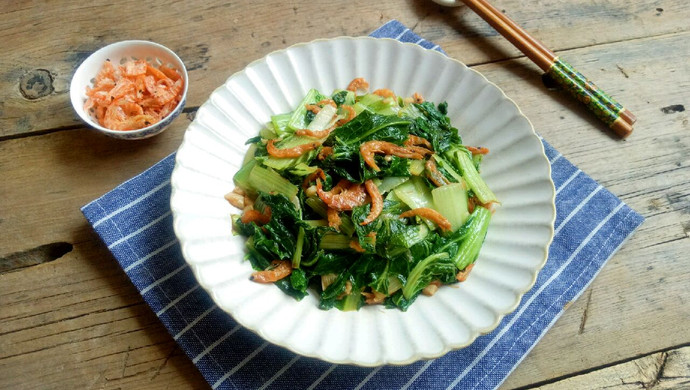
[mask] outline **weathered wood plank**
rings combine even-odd
[[[686,341],[681,332],[670,333],[661,338],[634,338],[613,348],[601,351],[607,340],[626,338],[629,331],[641,331],[651,324],[663,328],[683,325],[688,313],[674,301],[687,298],[683,287],[681,261],[688,245],[651,245],[660,241],[659,234],[667,234],[669,226],[679,226],[687,220],[684,206],[668,202],[657,191],[688,193],[686,177],[681,170],[661,181],[646,172],[645,158],[660,159],[660,164],[675,165],[675,154],[659,154],[650,148],[648,136],[670,141],[684,130],[683,124],[673,115],[666,114],[656,107],[640,111],[644,118],[632,138],[625,142],[612,140],[598,129],[596,120],[584,128],[577,138],[559,137],[561,131],[568,131],[571,122],[590,122],[585,113],[580,117],[570,112],[570,102],[555,96],[550,100],[538,84],[516,87],[515,73],[530,72],[521,60],[512,65],[496,64],[482,66],[477,68],[505,88],[520,103],[542,133],[570,158],[596,173],[595,177],[615,177],[619,170],[610,173],[603,157],[638,165],[618,179],[605,183],[621,194],[640,194],[623,197],[636,207],[636,197],[642,198],[636,208],[647,215],[648,220],[635,237],[609,265],[594,283],[587,307],[581,299],[565,315],[509,380],[507,384],[524,385],[537,378],[551,378],[563,375],[575,369],[587,369],[609,361]],[[78,211],[79,206],[143,169],[178,145],[183,123],[168,132],[144,143],[124,143],[79,130],[7,141],[0,144],[3,170],[6,180],[2,195],[8,202],[2,212],[3,229],[12,239],[3,242],[5,254],[26,249],[50,239],[73,242],[77,252],[81,242],[92,243],[96,240]],[[60,333],[52,327],[65,321],[64,314],[43,311],[61,300],[61,296],[32,299],[41,305],[24,307],[15,319],[5,319],[10,331],[36,326],[51,334]],[[98,284],[75,284],[75,274],[84,265],[66,263],[66,258],[58,260],[56,286],[49,286],[52,294],[60,293],[60,282],[64,291],[76,293],[93,288]],[[665,303],[666,309],[650,322],[651,308],[639,307],[640,294],[649,294],[650,286],[638,275],[647,273],[666,280],[652,289],[650,298]],[[655,95],[656,84],[644,82],[646,75],[631,77],[635,93]],[[76,303],[72,316],[85,316],[104,307],[99,297],[90,305]],[[583,351],[554,364],[550,356],[562,349],[575,347]],[[677,88],[665,90],[669,99],[685,99],[682,81]],[[544,124],[551,122],[559,115],[568,115],[568,119],[562,120],[565,130],[547,128]],[[646,45],[645,41],[616,46],[618,51],[642,54],[643,50],[632,50],[637,45]],[[688,40],[682,34],[660,43],[666,47],[681,45]],[[14,347],[13,354],[42,348],[27,342]],[[35,270],[22,271],[24,283],[42,279],[44,274],[32,275]],[[611,313],[625,316],[626,329],[611,323]],[[2,282],[4,291],[22,290],[25,284]],[[36,172],[51,172],[50,176],[31,175],[22,164],[31,164]],[[657,209],[647,210],[646,194],[652,194]],[[666,65],[678,64],[683,58],[666,56]],[[605,150],[594,146],[603,142],[610,144]],[[581,324],[584,311],[588,312],[586,324]],[[87,280],[95,280],[88,272],[82,276]],[[100,164],[93,164],[95,156],[100,156]],[[577,54],[586,55],[589,51],[579,49]],[[143,148],[150,148],[149,154],[140,153]],[[649,258],[654,270],[647,270]],[[622,291],[619,286],[631,286]]]
[[[88,3],[68,1],[42,3],[16,2],[0,12],[0,30],[5,41],[11,41],[0,60],[0,136],[14,136],[58,128],[74,127],[80,124],[69,103],[68,91],[72,73],[88,54],[109,43],[126,39],[146,39],[162,43],[177,52],[190,70],[189,107],[198,106],[213,88],[250,62],[272,51],[295,43],[344,35],[354,36],[365,35],[389,19],[398,19],[426,38],[442,45],[449,54],[469,64],[474,64],[520,56],[519,52],[467,8],[443,8],[429,1],[405,2],[388,0],[376,2],[360,1],[344,3],[329,3],[328,8],[280,1],[244,3],[200,2],[178,2],[173,7],[163,3],[149,5],[142,16],[140,2],[134,1]],[[526,6],[518,0],[502,0],[495,3],[553,50],[560,50],[687,31],[690,8],[686,1],[668,0],[661,5],[655,0],[640,0],[633,6],[626,2],[547,0],[538,2],[538,6]],[[132,20],[124,15],[138,15],[137,24],[143,26],[133,31]]]
[[[21,138],[0,143],[0,169],[3,173],[3,181],[0,185],[0,196],[3,200],[0,210],[0,227],[6,236],[0,245],[0,258],[47,243],[58,242],[74,243],[83,240],[83,236],[90,228],[79,211],[80,207],[103,194],[122,182],[141,172],[174,151],[180,144],[183,131],[189,123],[189,118],[181,115],[165,133],[149,139],[133,142],[112,139],[90,130],[79,129],[48,134],[38,137]]]
[[[624,76],[623,90],[611,92],[627,103],[640,119],[632,136],[626,142],[613,139],[603,132],[595,132],[595,122],[577,110],[572,102],[562,101],[563,111],[549,114],[550,120],[542,122],[537,118],[534,127],[568,158],[647,218],[635,235],[609,263],[581,298],[573,304],[505,383],[505,388],[527,386],[538,377],[556,378],[567,374],[574,367],[596,367],[628,357],[687,343],[690,316],[684,284],[687,277],[685,262],[690,246],[690,198],[690,146],[683,135],[689,130],[687,111],[663,109],[671,105],[687,105],[690,99],[690,68],[684,59],[690,49],[683,41],[687,34],[671,36],[600,47],[592,50],[575,50],[572,55],[582,61],[576,66],[589,74],[603,73],[605,81]],[[532,119],[541,115],[534,111],[546,107],[523,101],[524,90],[509,91]],[[624,74],[617,69],[618,62],[634,56],[638,59],[628,61],[632,66]],[[679,93],[670,95],[666,92],[677,88]],[[659,61],[667,56],[678,60]],[[650,338],[649,329],[655,329],[654,336]],[[543,126],[546,122],[556,123],[552,126]]]
[[[689,106],[690,74],[687,61],[690,45],[688,32],[564,51],[574,65],[631,108],[641,119],[630,139],[621,142],[602,131],[599,122],[559,93],[545,91],[532,65],[523,59],[475,66],[517,102],[542,135],[572,161],[647,217],[647,221],[605,268],[582,298],[573,303],[503,386],[510,388],[558,378],[634,357],[688,343],[689,297],[685,261],[690,250],[690,176],[687,111],[667,107]],[[190,361],[182,355],[93,232],[79,212],[79,207],[154,163],[178,146],[189,118],[182,117],[163,135],[140,142],[126,142],[109,139],[82,129],[71,130],[0,142],[0,200],[0,258],[56,241],[73,244],[73,250],[55,261],[0,275],[0,371],[0,388],[40,388],[48,381],[59,388],[119,388],[206,387]],[[197,100],[204,100],[210,91],[198,90]],[[227,75],[203,83],[221,83]],[[654,337],[648,337],[648,329],[658,330]],[[594,379],[583,387],[595,387]]]
[[[74,250],[56,261],[31,268],[30,272],[13,272],[0,275],[0,324],[0,372],[0,388],[45,388],[48,382],[50,388],[167,388],[207,388],[205,382],[191,362],[182,352],[124,274],[117,263],[92,232],[86,240],[76,244]]]
[[[566,379],[546,385],[533,388],[538,390],[595,389],[630,390],[639,389],[658,389],[656,390],[690,388],[690,347],[676,349],[652,354],[630,361],[585,374]]]

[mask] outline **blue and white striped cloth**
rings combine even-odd
[[[434,360],[422,361],[406,366],[388,366],[368,368],[332,364],[315,359],[302,357],[267,342],[239,325],[228,315],[217,307],[197,282],[183,258],[172,227],[172,215],[169,207],[170,177],[174,164],[174,155],[170,155],[146,171],[83,207],[82,211],[154,312],[214,389],[429,389],[434,388],[489,389],[498,387],[561,315],[566,304],[579,296],[611,257],[642,222],[642,217],[576,167],[544,141],[557,193],[556,198],[557,214],[555,233],[548,260],[535,285],[524,297],[519,307],[504,319],[493,332],[479,337],[472,345]],[[390,21],[370,35],[377,37],[389,37],[439,50],[438,46],[419,37],[397,21]]]

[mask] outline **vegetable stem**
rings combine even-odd
[[[351,238],[342,234],[332,233],[325,233],[320,243],[320,249],[337,250],[350,249]]]
[[[292,113],[287,125],[287,131],[293,132],[297,130],[307,128],[308,124],[306,117],[307,110],[306,105],[310,104],[314,104],[321,100],[323,97],[318,90],[314,89],[310,89],[304,98]]]
[[[248,176],[247,183],[250,188],[258,192],[273,193],[277,193],[285,195],[289,200],[299,208],[299,201],[297,198],[298,188],[288,180],[284,178],[276,172],[270,169],[264,168],[256,164],[251,170]]]
[[[481,203],[485,204],[498,201],[495,195],[489,188],[479,174],[470,156],[468,151],[457,148],[450,151],[451,158],[453,159],[460,171],[465,181],[475,194]]]
[[[406,282],[402,289],[403,295],[406,299],[410,299],[414,294],[426,286],[419,286],[419,282],[426,268],[433,263],[441,259],[447,259],[450,255],[445,252],[430,255],[420,262],[416,264],[414,268],[411,270]]]
[[[463,225],[469,216],[468,205],[468,199],[467,192],[463,184],[459,183],[453,183],[433,189],[431,192],[436,210],[444,216],[451,224],[451,230],[455,231]]]
[[[475,261],[478,255],[485,238],[491,217],[491,212],[487,209],[483,207],[476,207],[469,222],[467,236],[458,249],[457,253],[454,255],[453,260],[458,270],[464,270],[467,266]]]
[[[302,250],[304,243],[305,232],[304,228],[300,226],[298,230],[297,241],[294,253],[292,259],[292,268],[300,268],[300,264],[302,255]]]

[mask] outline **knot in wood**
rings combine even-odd
[[[19,88],[21,93],[26,99],[33,100],[49,95],[54,91],[53,82],[53,78],[50,72],[44,69],[35,69],[24,74],[20,80]]]

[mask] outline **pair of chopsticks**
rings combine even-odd
[[[619,104],[570,65],[558,57],[541,43],[530,35],[513,21],[485,0],[462,0],[465,4],[489,24],[545,72],[550,77],[559,84],[575,98],[582,103],[618,135],[624,139],[632,133],[636,118],[630,111]]]

